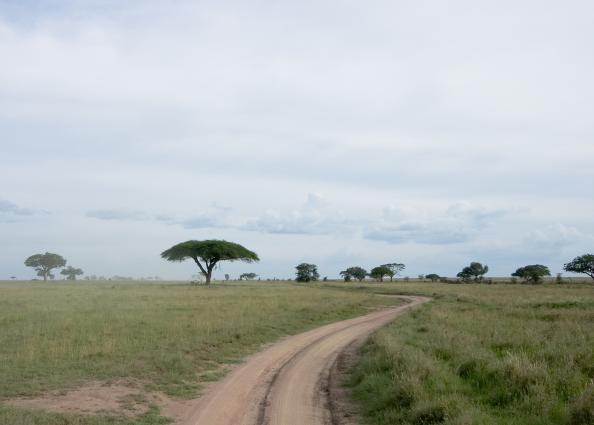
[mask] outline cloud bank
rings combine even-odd
[[[594,201],[587,190],[594,177],[594,121],[594,59],[591,52],[593,4],[586,1],[486,1],[479,6],[467,0],[416,2],[263,1],[258,3],[178,1],[173,5],[158,1],[100,2],[31,0],[0,3],[0,126],[0,178],[3,183],[0,207],[0,274],[28,276],[22,259],[36,251],[59,251],[93,274],[154,275],[185,278],[193,272],[191,266],[162,263],[157,254],[179,240],[209,238],[234,239],[257,251],[264,260],[254,267],[260,275],[290,276],[298,260],[317,262],[324,275],[335,275],[351,262],[369,264],[398,261],[407,263],[411,275],[431,271],[451,275],[473,258],[490,263],[493,273],[508,274],[526,261],[539,261],[558,271],[566,260],[592,247]],[[229,265],[229,272],[242,271],[241,265]]]

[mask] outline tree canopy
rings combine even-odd
[[[367,276],[367,272],[364,268],[357,266],[352,266],[354,267],[350,267],[345,270],[340,272],[340,275],[346,280],[344,281],[349,281],[353,278],[359,280],[357,281],[362,281]]]
[[[383,265],[375,267],[370,271],[369,276],[376,279],[380,281],[380,282],[383,281],[384,276],[393,276],[393,272],[391,268],[390,268],[386,265]]]
[[[440,276],[438,274],[433,273],[425,275],[425,277],[433,282],[434,282],[440,279]]]
[[[31,256],[26,259],[24,263],[27,267],[33,267],[36,271],[38,276],[43,277],[43,280],[46,281],[48,277],[52,277],[51,270],[58,268],[65,267],[66,261],[63,257],[57,254],[53,253],[46,252],[45,254],[36,254]]]
[[[541,282],[543,277],[551,275],[548,267],[538,264],[533,265],[529,265],[522,267],[518,268],[511,276],[515,277],[519,277],[523,279],[528,282],[535,284]]]
[[[183,261],[187,259],[191,259],[196,263],[206,280],[206,284],[210,284],[213,270],[218,263],[222,261],[233,261],[254,262],[259,261],[258,255],[239,244],[222,240],[205,240],[201,241],[195,240],[190,240],[175,245],[161,253],[161,257],[169,261]]]
[[[386,267],[389,271],[390,272],[385,274],[390,277],[390,281],[393,281],[394,276],[397,276],[401,271],[405,269],[405,265],[401,263],[388,263],[381,266],[382,267]]]
[[[564,270],[568,272],[578,273],[585,274],[589,276],[594,279],[594,254],[585,254],[575,258],[570,262],[564,265]]]
[[[319,274],[317,270],[317,266],[314,264],[302,263],[296,266],[296,281],[303,282],[317,281],[319,278]]]
[[[83,270],[79,268],[75,268],[71,266],[69,266],[64,269],[59,273],[65,276],[66,276],[67,280],[76,280],[76,276],[78,276],[84,274]]]
[[[483,266],[480,262],[471,262],[469,266],[465,267],[462,271],[457,274],[457,277],[466,282],[469,282],[473,277],[475,282],[482,281],[483,275],[487,273],[489,269],[487,265]]]
[[[244,273],[239,276],[239,280],[251,280],[255,279],[258,275],[256,273],[250,272],[248,273]]]

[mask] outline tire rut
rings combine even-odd
[[[252,356],[221,381],[215,384],[196,402],[180,425],[347,425],[349,415],[341,411],[342,402],[336,400],[337,364],[341,355],[361,345],[373,332],[391,322],[398,316],[416,306],[430,300],[424,297],[400,296],[407,304],[381,310],[362,316],[326,325],[307,332],[289,337]]]

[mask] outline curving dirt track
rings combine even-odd
[[[363,343],[372,332],[386,325],[407,310],[429,300],[423,297],[401,296],[408,303],[395,307],[385,309],[355,318],[334,323],[285,339],[254,355],[219,382],[213,385],[192,407],[181,424],[186,425],[342,425],[348,423],[346,416],[337,411],[339,403],[332,400],[333,396],[330,384],[339,356]]]

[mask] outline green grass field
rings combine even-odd
[[[1,405],[1,400],[69,389],[93,380],[104,381],[128,377],[143,381],[147,391],[158,390],[179,398],[195,397],[202,382],[222,377],[220,365],[235,363],[268,342],[327,323],[365,313],[370,308],[393,302],[385,297],[374,297],[373,293],[424,294],[435,299],[374,335],[365,347],[348,383],[367,423],[378,424],[592,425],[594,414],[594,285],[582,284],[529,286],[523,285],[488,285],[409,282],[357,284],[331,283],[306,286],[284,283],[217,284],[210,288],[168,283],[56,283],[0,282],[0,425],[154,425],[168,423],[156,408],[137,418],[50,413]]]
[[[147,389],[159,390],[176,397],[192,397],[198,393],[200,382],[220,377],[219,365],[237,362],[246,355],[259,349],[262,344],[330,322],[363,314],[371,307],[392,302],[367,293],[346,292],[320,288],[309,288],[277,283],[214,285],[209,288],[175,284],[95,283],[53,283],[3,282],[0,287],[0,399],[36,395],[50,391],[68,389],[91,380],[108,380],[118,378],[135,378],[147,383]],[[135,424],[157,424],[165,422],[154,410],[136,420],[104,417],[95,418],[30,411],[0,405],[0,425],[58,424],[62,425]]]
[[[433,296],[435,300],[375,334],[363,350],[361,359],[353,371],[349,382],[366,422],[370,424],[424,424],[545,425],[561,424],[574,425],[594,425],[594,284],[541,286],[407,283],[374,285],[374,291],[424,294]],[[358,290],[370,290],[368,285]],[[350,285],[354,291],[358,285]]]

